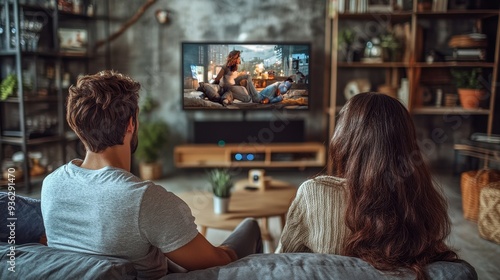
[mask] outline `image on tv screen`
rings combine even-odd
[[[232,110],[286,109],[303,110],[309,108],[310,62],[310,56],[311,48],[309,43],[214,43],[186,42],[182,45],[182,59],[183,109],[190,110],[211,109]]]

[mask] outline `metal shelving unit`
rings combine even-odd
[[[11,158],[13,153],[19,151],[23,153],[25,159],[20,167],[23,171],[23,178],[16,179],[16,188],[27,193],[31,192],[33,185],[41,183],[46,174],[31,174],[30,152],[42,150],[52,168],[56,168],[68,160],[67,148],[73,142],[76,146],[79,139],[69,133],[65,118],[65,104],[68,85],[75,83],[78,75],[90,73],[90,61],[96,58],[91,47],[96,42],[96,21],[105,22],[108,17],[108,4],[103,4],[102,12],[98,18],[96,14],[88,15],[85,7],[94,3],[89,0],[80,1],[81,6],[72,9],[56,0],[32,1],[0,0],[0,29],[7,32],[0,32],[0,81],[10,74],[15,74],[17,78],[17,87],[14,95],[0,102],[0,158],[2,163]],[[61,44],[60,40],[67,39],[68,34],[63,38],[62,30],[70,33],[74,30],[78,45],[75,49],[72,41]],[[37,34],[30,29],[38,24],[43,26],[38,30],[39,38],[38,44],[34,44],[33,37]],[[8,184],[0,175],[0,187]],[[84,38],[78,37],[77,32],[83,32]],[[39,129],[34,132],[35,123],[39,124]],[[62,81],[68,76],[70,81]],[[44,119],[47,125],[41,124]],[[66,0],[66,4],[73,3]]]

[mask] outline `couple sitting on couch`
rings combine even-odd
[[[81,77],[75,86],[70,87],[67,105],[67,121],[85,145],[87,152],[84,160],[73,160],[46,177],[42,186],[41,206],[49,247],[126,259],[133,263],[139,278],[150,279],[163,277],[169,271],[189,271],[225,265],[250,254],[263,252],[258,224],[252,219],[244,220],[221,246],[214,247],[198,232],[189,208],[181,199],[150,181],[143,181],[129,172],[132,154],[137,146],[139,84],[127,76],[111,71],[104,71],[97,74]],[[403,105],[393,98],[377,93],[364,93],[351,98],[341,111],[336,131],[330,143],[330,158],[334,166],[333,174],[312,179],[303,183],[291,205],[277,252],[308,252],[345,255],[360,258],[381,271],[396,271],[403,268],[413,271],[418,279],[426,279],[425,267],[434,261],[457,261],[457,255],[443,242],[451,230],[445,200],[432,182],[430,173],[420,154],[411,117]]]

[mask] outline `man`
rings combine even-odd
[[[285,81],[281,82],[276,82],[266,87],[261,91],[259,93],[258,97],[254,98],[253,99],[254,102],[259,102],[264,104],[281,102],[283,99],[283,94],[284,94],[291,88],[293,81],[292,77],[288,77]]]
[[[200,269],[227,264],[248,254],[261,251],[262,245],[259,228],[254,220],[245,220],[222,246],[214,247],[198,232],[189,208],[181,199],[150,181],[143,181],[130,173],[131,157],[138,144],[138,102],[140,85],[129,77],[113,71],[104,71],[93,75],[85,76],[79,79],[76,86],[70,87],[67,105],[67,121],[86,147],[86,155],[84,160],[76,159],[57,169],[44,180],[41,197],[41,207],[49,246],[61,249],[124,258],[133,262],[138,274],[138,279],[155,279],[164,276],[168,270],[184,271]]]

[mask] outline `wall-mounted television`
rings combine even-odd
[[[311,43],[296,43],[268,42],[264,43],[244,42],[182,42],[182,70],[183,100],[182,105],[184,110],[254,110],[277,109],[305,110],[309,108]],[[235,50],[240,52],[240,62],[236,70],[230,71],[236,79],[224,83],[216,77],[226,64],[228,54]]]

